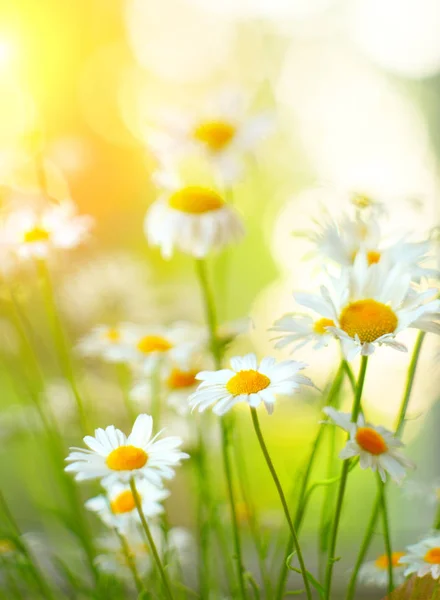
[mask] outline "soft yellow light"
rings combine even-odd
[[[0,72],[7,69],[12,65],[15,53],[13,45],[6,39],[0,39]]]

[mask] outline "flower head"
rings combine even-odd
[[[160,485],[163,479],[171,479],[174,475],[174,467],[178,466],[182,460],[189,456],[179,450],[182,440],[177,437],[168,437],[158,440],[160,433],[152,438],[153,421],[152,416],[142,414],[137,417],[130,434],[127,438],[123,432],[113,426],[109,426],[105,429],[95,429],[95,436],[86,436],[83,441],[90,449],[73,448],[66,460],[70,463],[65,470],[76,474],[75,478],[79,481],[91,479],[103,479],[106,485],[116,481],[127,483],[133,475],[137,479],[145,479],[156,485]]]
[[[107,486],[106,493],[90,499],[85,503],[86,508],[96,513],[105,524],[110,527],[115,527],[121,531],[127,530],[131,525],[133,521],[138,521],[139,517],[132,491],[129,485],[116,481]],[[169,491],[152,484],[148,481],[142,480],[135,485],[141,502],[144,515],[148,518],[154,517],[162,513],[164,509],[161,502],[169,496]]]
[[[125,362],[127,354],[126,350],[130,337],[130,332],[124,324],[117,324],[113,325],[99,325],[95,327],[87,334],[81,338],[76,347],[77,351],[84,356],[98,358],[108,362]]]
[[[356,258],[352,268],[344,270],[339,278],[331,278],[329,287],[321,286],[321,295],[304,294],[296,295],[297,301],[313,310],[326,319],[331,319],[335,326],[328,326],[326,330],[341,340],[345,355],[350,360],[359,354],[368,356],[373,353],[378,345],[387,345],[397,350],[406,351],[406,347],[400,342],[396,340],[396,336],[405,329],[412,328],[439,333],[440,301],[435,298],[438,290],[430,289],[420,293],[411,284],[411,275],[399,265],[393,266],[384,261],[369,267],[365,254],[361,253]]]
[[[330,341],[335,339],[335,335],[327,328],[336,326],[332,318],[321,316],[314,318],[308,315],[289,313],[277,320],[274,324],[271,330],[281,334],[276,339],[275,348],[280,349],[292,344],[292,352],[298,350],[310,342],[314,349],[319,349],[328,345]],[[301,300],[308,297],[306,294],[298,294],[294,296],[301,304]],[[326,307],[322,306],[324,312],[326,312]],[[330,310],[327,314],[332,314]]]
[[[365,584],[380,587],[386,587],[388,583],[388,556],[384,554],[377,557],[375,560],[364,563],[360,568],[359,573],[359,580]],[[400,563],[400,558],[406,553],[398,551],[392,552],[391,560],[393,569],[393,578],[396,585],[403,583],[404,579],[403,570],[404,572],[404,567]]]
[[[235,210],[227,204],[222,194],[213,185],[206,185],[196,178],[187,182],[183,181],[180,177],[173,174],[162,176],[162,183],[167,186],[160,198],[149,207],[145,218],[144,229],[147,239],[152,246],[159,246],[164,258],[170,258],[176,249],[197,258],[202,258],[212,251],[217,251],[229,244],[240,240],[244,234],[244,229],[241,218]]]
[[[405,475],[407,469],[414,468],[414,464],[401,454],[399,450],[404,444],[390,431],[381,426],[375,426],[366,422],[363,416],[359,416],[356,423],[352,423],[350,414],[341,412],[331,407],[327,407],[322,410],[338,426],[349,433],[349,438],[344,449],[340,452],[339,457],[344,460],[357,456],[360,458],[360,468],[365,469],[371,468],[374,472],[378,472],[382,480],[386,482],[386,473],[388,472],[392,479],[400,483]]]
[[[417,544],[409,546],[404,556],[400,558],[399,563],[406,567],[404,574],[406,576],[416,573],[418,577],[423,577],[429,573],[434,580],[440,578],[440,535],[431,536],[426,538]]]
[[[273,412],[275,401],[278,395],[291,395],[298,390],[300,384],[313,385],[310,379],[298,372],[306,367],[306,364],[295,361],[284,361],[277,364],[274,358],[266,357],[258,364],[255,354],[249,354],[243,357],[235,357],[230,360],[231,369],[224,369],[217,371],[203,371],[197,375],[197,379],[202,381],[197,390],[189,398],[191,408],[197,408],[201,412],[214,405],[213,412],[218,415],[223,415],[239,402],[246,402],[251,407],[257,407],[263,402],[269,414]]]
[[[88,216],[80,216],[76,214],[76,207],[73,202],[66,200],[59,204],[49,206],[41,210],[23,209],[12,212],[6,219],[0,231],[3,245],[19,258],[46,258],[53,249],[68,249],[78,246],[88,236],[93,220]]]

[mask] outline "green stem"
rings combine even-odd
[[[198,492],[197,523],[199,536],[200,550],[198,570],[199,580],[199,589],[201,597],[209,600],[210,594],[210,572],[209,549],[209,517],[211,510],[211,502],[207,487],[209,484],[209,474],[206,467],[206,451],[201,424],[197,422],[198,446],[198,451],[196,457],[195,464],[197,468]]]
[[[440,504],[439,502],[436,513],[433,528],[436,530],[440,530]]]
[[[236,508],[235,494],[233,485],[232,468],[229,453],[230,426],[227,422],[227,418],[221,419],[222,447],[222,452],[224,469],[228,495],[230,508],[235,551],[237,564],[237,571],[241,599],[246,600],[246,593],[240,536]],[[210,336],[210,347],[214,360],[216,369],[221,369],[221,351],[217,336],[217,328],[218,326],[214,300],[208,278],[206,262],[200,259],[196,261],[196,269],[202,293],[206,318]]]
[[[131,477],[130,482],[130,486],[136,506],[136,508],[140,518],[142,526],[147,538],[157,567],[160,574],[167,597],[171,600],[173,599],[173,595],[171,591],[171,587],[167,575],[163,566],[157,549],[149,527],[144,514],[140,497],[137,490],[134,477]]]
[[[133,554],[130,550],[129,546],[125,537],[115,528],[114,530],[116,534],[120,541],[121,547],[126,560],[127,565],[132,575],[135,586],[138,594],[141,594],[144,589],[143,585],[138,572]]]
[[[334,519],[331,534],[325,581],[325,600],[330,600],[331,596],[331,588],[334,565],[336,557],[335,556],[338,532],[346,486],[350,463],[347,459],[343,464],[337,499]],[[351,421],[356,423],[361,407],[362,392],[365,380],[368,358],[367,356],[362,356],[361,365],[358,378],[353,406],[351,416]]]
[[[392,551],[388,513],[386,500],[385,485],[378,473],[377,477],[379,492],[381,509],[383,521],[383,529],[386,553],[388,561],[387,569],[388,571],[388,593],[391,594],[394,588],[393,579],[393,572]]]
[[[81,396],[79,392],[75,378],[69,348],[65,336],[62,324],[59,316],[49,271],[46,263],[42,260],[38,260],[37,264],[43,288],[43,293],[48,317],[51,323],[55,343],[63,373],[70,386],[76,402],[79,417],[82,430],[84,434],[89,430],[88,424]]]
[[[4,496],[0,490],[0,506],[10,524],[19,543],[20,549],[26,560],[32,572],[32,574],[45,600],[55,600],[52,590],[46,581],[43,575],[33,559],[22,536],[21,531],[16,521],[11,512]]]
[[[305,507],[304,500],[316,458],[326,430],[326,426],[321,424],[314,439],[308,459],[305,471],[301,482],[301,486],[294,519],[294,526],[296,531],[300,530],[305,514]],[[276,596],[277,600],[282,600],[288,575],[287,561],[293,550],[293,539],[289,536],[286,546],[279,576]],[[342,386],[344,371],[344,365],[345,361],[342,360],[326,398],[326,405],[333,406]]]
[[[401,437],[404,429],[406,415],[410,400],[421,350],[426,334],[425,332],[420,331],[417,338],[413,351],[407,375],[405,387],[397,420],[395,431],[397,437]],[[356,589],[357,576],[360,568],[365,558],[369,548],[380,509],[380,498],[377,498],[373,507],[371,517],[365,533],[363,541],[351,576],[346,599],[353,600]]]
[[[133,405],[130,395],[129,389],[130,375],[129,371],[126,365],[121,363],[116,363],[115,365],[117,378],[123,397],[124,402],[128,417],[132,424],[135,420],[136,416],[136,412]]]
[[[279,479],[275,469],[263,437],[260,426],[257,412],[255,408],[251,408],[251,413],[253,425],[262,451],[276,487],[281,501],[297,555],[308,599],[312,600],[312,596],[308,576],[303,557],[298,538],[289,511],[286,499]]]

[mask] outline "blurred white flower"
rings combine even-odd
[[[359,570],[359,581],[365,584],[380,587],[386,587],[388,583],[388,555],[380,555],[375,560],[364,563]],[[404,580],[404,574],[403,576],[404,567],[399,562],[400,558],[406,553],[402,552],[396,551],[391,554],[393,573],[393,580],[395,585],[400,585]]]
[[[398,449],[405,445],[390,431],[381,426],[376,426],[366,423],[363,416],[359,415],[356,423],[352,423],[350,414],[341,412],[331,407],[324,407],[323,412],[330,417],[334,424],[350,434],[350,438],[338,456],[343,460],[359,456],[361,469],[371,468],[374,472],[378,472],[382,480],[386,482],[386,471],[390,474],[392,479],[399,483],[403,480],[407,469],[414,468],[414,464],[403,456]]]
[[[126,362],[127,358],[127,349],[132,339],[131,335],[133,326],[119,323],[114,325],[99,325],[95,327],[87,334],[80,339],[76,346],[76,350],[83,356],[88,357],[99,358],[108,362]]]
[[[269,134],[273,127],[273,118],[267,111],[248,116],[248,103],[242,94],[234,90],[225,90],[206,102],[198,115],[187,115],[167,113],[164,117],[162,130],[153,130],[148,136],[147,141],[160,160],[171,161],[193,154],[199,154],[212,164],[220,185],[232,185],[242,174],[245,155],[255,151],[259,143]]]
[[[1,245],[6,248],[20,259],[39,258],[47,258],[54,249],[71,249],[82,243],[89,234],[93,221],[90,216],[77,215],[75,204],[68,199],[58,204],[53,204],[40,211],[29,209],[18,210],[7,215],[0,229],[0,237]]]
[[[404,556],[400,558],[399,563],[406,567],[404,574],[406,576],[416,573],[418,577],[423,577],[429,573],[434,580],[440,578],[440,535],[431,536],[426,538],[417,544],[409,546]]]

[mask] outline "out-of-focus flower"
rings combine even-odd
[[[93,222],[91,216],[77,215],[75,204],[68,199],[59,204],[50,206],[41,211],[28,210],[24,209],[13,212],[7,216],[0,230],[1,245],[20,258],[26,259],[33,258],[47,258],[53,249],[71,249],[81,244],[88,235]]]
[[[438,290],[432,289],[421,292],[411,287],[411,274],[400,265],[393,266],[385,261],[369,266],[365,253],[359,253],[352,268],[344,270],[338,279],[330,278],[330,287],[321,286],[321,295],[304,294],[296,299],[325,318],[333,320],[335,326],[328,326],[327,330],[337,336],[341,340],[346,359],[351,360],[359,354],[367,356],[373,353],[377,345],[387,345],[397,350],[406,351],[406,347],[395,339],[397,334],[409,327],[440,334],[440,326],[438,322],[440,315],[440,302],[435,298]]]
[[[130,333],[133,326],[128,325],[128,332],[125,324],[116,324],[112,326],[106,325],[99,325],[95,327],[87,334],[80,339],[76,347],[79,353],[87,357],[99,358],[108,362],[125,362],[127,357],[127,347],[131,340]]]
[[[424,276],[434,276],[436,271],[423,265],[430,258],[429,253],[432,244],[428,241],[414,243],[407,241],[406,237],[399,239],[393,243],[386,243],[381,232],[379,221],[375,212],[358,211],[354,218],[344,215],[338,222],[330,219],[318,225],[318,230],[310,233],[310,237],[315,246],[314,254],[318,256],[320,260],[331,261],[342,267],[352,266],[359,252],[365,253],[369,266],[384,260],[393,265],[399,264],[411,273],[413,279],[417,280]]]
[[[428,484],[418,481],[409,480],[404,482],[403,493],[408,499],[414,500],[418,499],[430,506],[437,506],[440,502],[440,481],[436,481],[430,484]]]
[[[440,577],[440,535],[431,536],[426,538],[417,544],[409,546],[404,556],[400,558],[399,563],[406,567],[404,574],[406,576],[416,573],[418,577],[423,577],[429,573],[436,580]]]
[[[0,538],[0,556],[5,557],[7,557],[13,555],[17,550],[17,549],[14,543],[10,539],[6,538],[2,538],[1,540]]]
[[[185,322],[177,322],[165,327],[153,327],[130,325],[125,325],[125,345],[121,346],[123,359],[134,367],[140,369],[149,376],[159,365],[163,367],[170,364],[177,364],[184,368],[190,363],[192,355],[205,346],[207,339],[206,331],[204,327]]]
[[[135,501],[130,487],[119,482],[115,482],[106,489],[107,494],[102,494],[88,500],[85,503],[86,508],[96,513],[105,524],[110,527],[115,527],[122,532],[127,530],[132,524],[133,520],[138,521],[139,517],[136,507]],[[170,495],[168,490],[163,489],[143,480],[137,483],[136,488],[141,501],[143,513],[148,518],[152,518],[162,513],[164,509],[161,502]]]
[[[214,404],[213,412],[218,415],[223,415],[239,402],[246,402],[251,407],[257,407],[263,402],[269,415],[273,412],[277,395],[291,395],[299,389],[300,384],[313,385],[309,378],[298,372],[308,365],[294,361],[284,361],[277,364],[275,359],[269,357],[263,358],[259,366],[255,354],[249,354],[243,357],[235,357],[230,360],[231,369],[224,369],[217,371],[203,371],[197,375],[197,379],[202,381],[196,392],[192,394],[189,400],[191,408],[196,408],[201,412]]]
[[[381,555],[374,560],[364,563],[359,570],[359,581],[365,584],[380,587],[386,587],[388,583],[388,555]],[[400,558],[406,554],[403,552],[396,551],[391,554],[391,559],[393,570],[393,580],[396,585],[403,583],[404,579],[403,570],[404,572],[404,567],[399,562]]]
[[[321,317],[315,320],[311,316],[291,313],[285,315],[276,321],[271,329],[273,331],[283,333],[278,337],[274,348],[281,349],[293,343],[292,352],[297,350],[309,343],[312,343],[314,349],[319,349],[328,345],[331,340],[335,338],[334,334],[328,331],[328,327],[333,327],[335,324],[332,318],[326,317]],[[303,297],[307,298],[307,294],[295,294],[294,296],[300,305]],[[325,313],[327,309],[323,304],[322,308]]]
[[[238,242],[244,235],[244,227],[240,216],[232,206],[228,205],[223,196],[211,181],[206,185],[201,177],[193,175],[185,177],[169,171],[157,175],[156,179],[164,189],[162,195],[149,207],[145,219],[144,228],[145,234],[150,245],[160,247],[163,258],[170,258],[176,249],[197,258],[202,258],[213,251],[217,251],[234,242]]]
[[[210,102],[208,101],[199,115],[187,116],[180,114],[171,114],[165,115],[162,131],[152,131],[148,137],[150,146],[160,159],[177,160],[183,156],[199,154],[212,164],[220,184],[230,185],[242,175],[244,158],[248,154],[255,151],[259,143],[269,134],[273,127],[273,117],[266,111],[249,116],[244,95],[229,90],[219,94]]]
[[[116,481],[127,482],[134,476],[138,479],[145,479],[155,485],[160,485],[163,479],[170,479],[174,477],[174,468],[180,464],[181,460],[190,457],[179,450],[182,440],[177,437],[167,437],[157,441],[158,434],[152,438],[153,420],[151,416],[143,414],[138,416],[133,426],[131,434],[127,438],[123,432],[113,426],[109,426],[104,430],[100,428],[95,430],[95,436],[86,436],[83,441],[90,449],[73,448],[66,460],[70,463],[65,470],[76,474],[75,478],[79,481],[98,478],[103,479],[106,484]]]
[[[375,426],[365,422],[364,416],[360,415],[356,423],[352,423],[350,414],[341,412],[331,407],[326,407],[322,410],[339,427],[350,434],[350,438],[338,456],[343,460],[358,456],[360,457],[360,468],[365,469],[371,468],[374,472],[378,471],[382,481],[386,482],[386,473],[388,472],[392,479],[400,483],[406,473],[407,469],[414,468],[414,464],[401,454],[398,449],[405,445],[390,431],[381,426]]]

